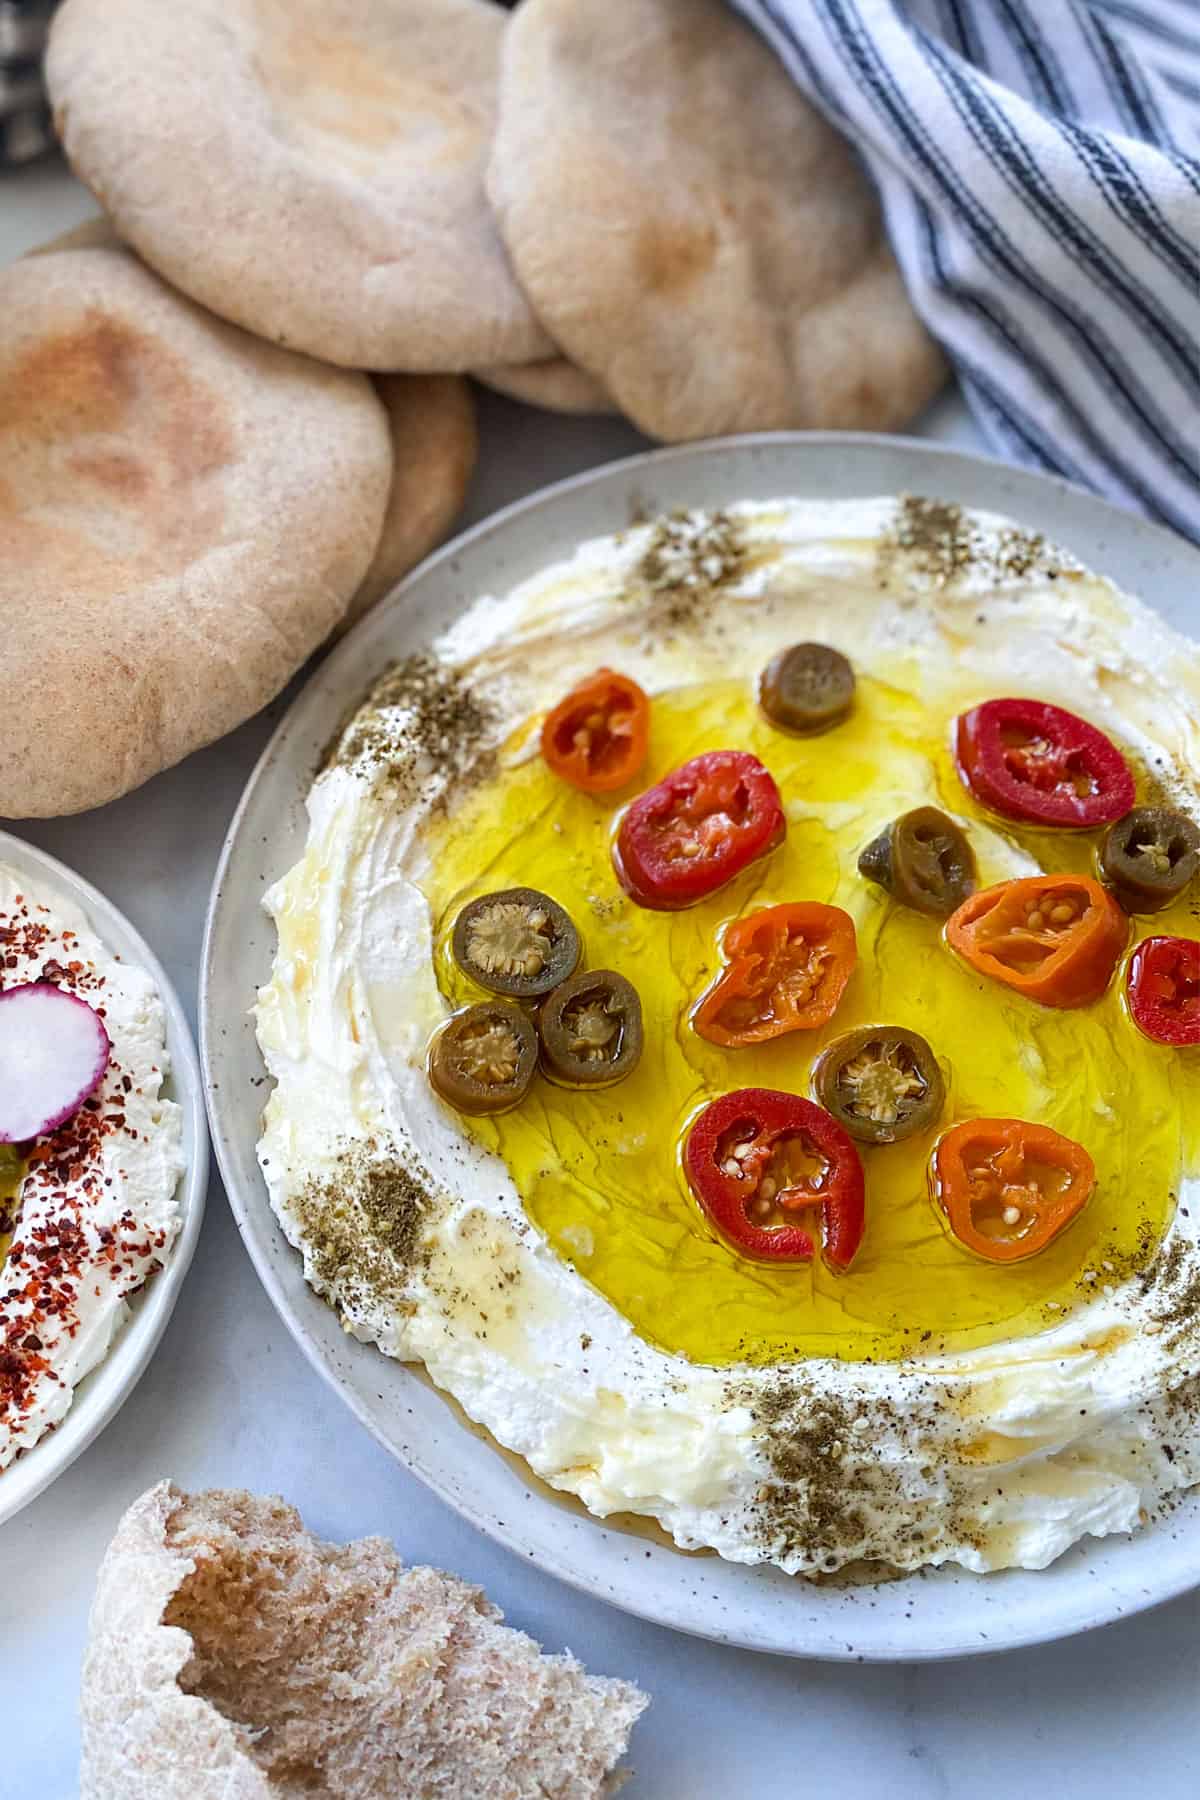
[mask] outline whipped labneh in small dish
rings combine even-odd
[[[99,1395],[103,1418],[71,1418],[80,1384],[106,1361],[130,1319],[131,1305],[174,1257],[183,1221],[180,1180],[184,1172],[182,1108],[163,1091],[172,1072],[165,1005],[154,978],[131,954],[127,926],[119,949],[66,890],[73,878],[25,846],[7,839],[0,847],[0,1515],[30,1497],[110,1414],[119,1395]]]
[[[481,595],[427,652],[386,669],[336,739],[310,789],[305,854],[266,894],[278,949],[257,1003],[257,1037],[272,1080],[258,1156],[273,1208],[312,1285],[355,1337],[412,1363],[536,1475],[596,1514],[653,1520],[681,1547],[804,1575],[1045,1567],[1082,1538],[1141,1530],[1200,1479],[1200,652],[1141,603],[1018,525],[933,499],[744,502],[671,514],[589,542],[506,593]]]

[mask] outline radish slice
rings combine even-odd
[[[48,982],[35,982],[0,991],[0,1143],[21,1143],[51,1131],[69,1119],[98,1087],[109,1064],[111,1042],[100,1016],[85,1002]]]

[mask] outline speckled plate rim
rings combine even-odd
[[[819,500],[915,491],[1003,513],[1060,541],[1095,568],[1157,605],[1176,625],[1200,637],[1200,552],[1178,538],[1068,485],[977,456],[910,439],[859,434],[769,434],[648,452],[577,475],[507,507],[440,550],[349,633],[317,670],[277,729],[247,786],[224,846],[206,925],[200,992],[201,1047],[214,1145],[237,1224],[267,1292],[301,1349],[384,1447],[477,1528],[564,1581],[656,1623],[739,1647],[830,1660],[911,1661],[984,1653],[1066,1637],[1168,1600],[1200,1583],[1200,1496],[1187,1499],[1172,1516],[1133,1536],[1084,1541],[1047,1570],[978,1577],[950,1568],[864,1588],[816,1586],[767,1570],[687,1554],[600,1522],[522,1478],[519,1467],[478,1438],[425,1379],[344,1333],[334,1314],[308,1287],[269,1206],[255,1157],[265,1077],[249,1012],[256,989],[269,972],[275,936],[260,903],[263,892],[303,851],[305,792],[331,737],[388,661],[423,645],[481,591],[504,591],[590,537],[622,528],[645,512],[791,494]]]
[[[151,1360],[175,1306],[199,1238],[208,1185],[209,1143],[200,1068],[186,1013],[158,959],[125,916],[106,896],[60,861],[8,832],[0,832],[0,861],[15,868],[44,890],[55,890],[80,908],[106,946],[149,973],[164,1003],[171,1068],[162,1092],[181,1106],[184,1170],[177,1190],[181,1213],[181,1229],[163,1268],[130,1301],[130,1315],[105,1359],[79,1383],[66,1418],[0,1474],[0,1525],[12,1518],[60,1476],[109,1424],[134,1389]]]

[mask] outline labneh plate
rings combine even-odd
[[[79,1383],[66,1418],[0,1473],[0,1524],[11,1518],[60,1476],[115,1416],[147,1368],[172,1313],[199,1238],[208,1182],[208,1140],[199,1066],[185,1010],[155,955],[127,919],[104,895],[56,859],[4,831],[0,833],[0,862],[27,876],[33,890],[59,895],[82,911],[105,947],[149,974],[164,1005],[170,1071],[162,1087],[163,1098],[175,1101],[181,1111],[183,1171],[177,1190],[181,1226],[162,1269],[129,1301],[130,1315],[104,1359]]]
[[[271,968],[275,934],[261,904],[264,890],[297,860],[306,842],[305,794],[331,737],[386,665],[426,643],[481,592],[503,592],[591,537],[618,530],[643,514],[790,495],[819,500],[913,492],[1000,513],[1065,545],[1092,568],[1162,611],[1176,627],[1196,633],[1200,553],[1181,540],[1063,484],[970,456],[894,437],[780,434],[683,447],[639,456],[564,482],[495,515],[432,558],[356,628],[319,669],[277,731],[249,784],[226,842],[210,906],[201,985],[202,1050],[214,1142],[238,1225],[270,1297],[305,1353],[385,1447],[476,1526],[557,1576],[654,1622],[748,1648],[843,1660],[914,1660],[984,1652],[1066,1636],[1165,1600],[1200,1582],[1200,1502],[1194,1497],[1139,1535],[1086,1541],[1045,1571],[979,1576],[949,1569],[870,1586],[820,1585],[671,1548],[659,1536],[604,1523],[542,1487],[478,1435],[420,1375],[344,1334],[333,1311],[304,1284],[300,1264],[270,1210],[255,1158],[265,1076],[250,1009]]]

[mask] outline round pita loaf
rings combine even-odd
[[[601,1800],[646,1698],[622,1681],[590,1676],[571,1656],[545,1656],[530,1638],[506,1626],[479,1589],[430,1568],[404,1568],[390,1543],[376,1537],[337,1547],[309,1535],[291,1506],[234,1489],[185,1496],[164,1480],[139,1498],[123,1516],[100,1569],[83,1666],[81,1800],[281,1800],[304,1793],[372,1800],[435,1794],[442,1800]]]
[[[885,241],[878,205],[848,146],[804,100],[767,46],[719,0],[526,0],[513,16],[503,54],[499,121],[488,174],[489,193],[522,284],[562,353],[594,376],[628,417],[648,434],[671,441],[753,428],[895,428],[910,419],[944,379],[941,357],[913,312]]]
[[[477,370],[473,372],[478,381],[497,392],[543,410],[579,415],[615,414],[617,409],[609,396],[594,378],[564,358],[559,357],[526,364]]]
[[[400,376],[376,377],[375,386],[388,415],[393,457],[392,485],[382,532],[373,562],[341,624],[346,628],[378,601],[443,540],[461,512],[477,457],[478,439],[473,398],[468,383],[458,376]]]
[[[21,261],[0,272],[0,589],[9,702],[0,721],[0,811],[7,817],[50,816],[102,804],[233,728],[264,705],[336,625],[369,566],[380,534],[392,471],[386,419],[367,379],[281,351],[218,321],[174,293],[124,249],[72,249]]]
[[[380,370],[447,371],[548,356],[554,351],[516,281],[483,191],[483,172],[493,129],[499,53],[508,15],[489,0],[198,0],[177,7],[155,0],[66,0],[52,29],[46,72],[60,136],[72,165],[111,215],[120,235],[174,285],[215,312],[269,339],[337,364]]]

